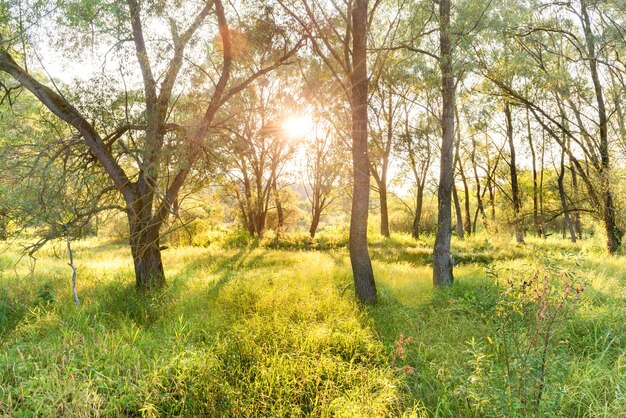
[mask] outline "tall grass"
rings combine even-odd
[[[432,238],[416,242],[404,235],[388,239],[373,237],[372,252],[381,301],[375,308],[361,308],[355,303],[344,236],[322,236],[317,241],[298,235],[269,236],[260,242],[241,237],[222,238],[208,247],[175,247],[164,252],[169,281],[166,289],[147,298],[134,292],[130,255],[125,247],[93,241],[75,243],[81,308],[73,305],[64,250],[47,246],[40,254],[33,274],[27,258],[16,264],[20,254],[10,251],[0,255],[0,414],[14,416],[297,416],[474,416],[497,415],[493,408],[477,409],[470,395],[476,390],[475,353],[470,344],[486,346],[494,339],[494,319],[501,289],[486,277],[487,266],[496,267],[520,279],[544,263],[541,255],[550,254],[552,263],[577,272],[587,283],[587,289],[558,334],[558,361],[547,379],[545,399],[552,416],[619,416],[626,408],[626,278],[622,257],[606,259],[599,244],[570,245],[557,240],[531,240],[525,247],[483,236],[454,243],[456,285],[434,292],[429,264]],[[491,375],[482,375],[483,383],[497,390],[502,381]]]

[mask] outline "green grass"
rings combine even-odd
[[[251,243],[239,236],[214,242],[209,248],[187,247],[164,250],[168,286],[161,292],[145,298],[134,291],[131,259],[126,247],[89,241],[75,243],[81,308],[74,306],[69,285],[71,275],[62,246],[42,249],[32,275],[28,261],[11,250],[0,255],[0,414],[14,416],[364,416],[471,416],[498,415],[495,400],[480,409],[468,400],[477,387],[469,341],[486,346],[495,337],[493,325],[499,290],[486,276],[487,265],[500,270],[504,276],[524,277],[545,262],[577,273],[589,284],[579,304],[559,329],[560,344],[555,351],[547,379],[544,403],[551,416],[620,416],[626,408],[626,273],[624,257],[606,257],[595,240],[575,245],[553,239],[545,241],[530,239],[526,246],[481,236],[454,243],[455,286],[434,292],[429,264],[432,237],[416,242],[407,236],[372,237],[371,253],[381,302],[374,308],[361,308],[355,303],[345,237],[323,236],[314,241],[295,234]],[[406,346],[406,357],[392,360],[400,335],[414,337]],[[497,367],[492,374],[482,376],[485,385],[498,386]]]

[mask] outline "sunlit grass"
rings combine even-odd
[[[467,342],[473,338],[484,343],[491,337],[497,290],[486,276],[487,267],[523,277],[546,262],[577,271],[589,285],[563,334],[558,371],[551,374],[546,398],[559,400],[551,413],[562,416],[618,416],[626,407],[626,276],[623,257],[607,257],[597,242],[572,244],[559,239],[530,239],[522,246],[503,238],[480,236],[453,242],[456,284],[450,289],[433,291],[430,265],[431,236],[416,242],[404,234],[388,239],[373,235],[371,249],[380,300],[375,308],[360,308],[355,302],[345,236],[323,236],[312,245],[311,240],[296,234],[249,242],[240,237],[207,247],[171,248],[163,252],[169,284],[164,291],[147,298],[135,293],[131,256],[126,246],[108,244],[92,239],[74,243],[82,308],[73,305],[70,287],[70,273],[63,247],[47,247],[39,253],[34,274],[29,260],[10,250],[0,255],[0,319],[2,338],[0,353],[0,412],[6,415],[75,416],[149,415],[156,416],[402,416],[476,416],[465,397],[470,372]],[[412,336],[404,361],[391,362],[399,335]],[[406,365],[414,369],[409,374],[401,367]]]

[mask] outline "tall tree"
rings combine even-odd
[[[377,300],[376,289],[367,243],[367,223],[369,208],[369,191],[370,185],[368,149],[368,100],[367,47],[368,21],[368,0],[354,0],[352,15],[352,70],[350,75],[351,87],[352,125],[353,187],[353,195],[350,228],[350,255],[354,278],[355,289],[358,299],[365,303],[375,304]]]
[[[160,247],[160,230],[172,210],[172,206],[204,150],[204,142],[218,112],[225,102],[258,77],[284,63],[300,45],[290,48],[287,44],[287,38],[269,39],[269,43],[283,46],[273,64],[247,75],[243,70],[237,73],[237,82],[229,83],[235,65],[231,35],[222,1],[218,0],[203,3],[192,12],[184,31],[179,28],[180,4],[149,11],[170,22],[171,48],[155,53],[150,46],[154,32],[148,38],[144,22],[148,13],[137,0],[128,0],[125,5],[119,3],[107,8],[101,8],[96,15],[83,18],[93,19],[121,38],[132,41],[137,71],[142,87],[139,101],[134,103],[126,102],[126,117],[111,132],[109,126],[98,127],[80,107],[79,100],[72,104],[71,99],[41,82],[13,59],[11,45],[2,44],[0,52],[0,71],[7,73],[21,86],[32,93],[49,111],[72,127],[82,137],[80,145],[88,149],[87,155],[97,162],[124,203],[129,225],[129,241],[135,269],[136,287],[142,291],[162,287],[165,279]],[[215,42],[216,49],[210,52],[221,56],[219,65],[214,73],[206,77],[205,98],[206,104],[198,117],[180,117],[182,123],[171,122],[180,93],[175,90],[186,59],[187,50],[210,15],[214,15],[219,29],[219,42]],[[133,61],[121,51],[120,62]],[[166,147],[180,151],[176,153],[165,153]],[[132,112],[133,107],[140,107],[142,112]],[[129,139],[130,147],[126,145],[124,138]],[[116,45],[124,41],[113,39]]]
[[[337,186],[337,182],[342,172],[343,155],[341,145],[321,121],[316,121],[315,126],[315,133],[306,144],[306,165],[305,172],[306,178],[305,191],[311,206],[311,221],[309,232],[311,239],[315,237],[322,215],[327,208],[336,198],[337,194],[334,190]]]
[[[416,127],[412,127],[410,123],[413,109],[405,103],[403,115],[404,123],[404,133],[400,136],[396,145],[398,154],[402,156],[404,160],[409,167],[413,176],[415,184],[415,209],[413,213],[413,219],[411,230],[412,237],[416,239],[420,239],[421,229],[421,221],[423,208],[424,194],[429,171],[433,158],[432,145],[433,139],[430,137],[436,137],[438,133],[437,120],[429,113],[425,113],[418,119]]]
[[[452,229],[451,222],[451,195],[454,178],[454,167],[455,87],[452,44],[450,26],[451,5],[449,0],[439,0],[440,36],[440,50],[439,63],[441,74],[442,113],[441,119],[442,133],[440,171],[438,191],[438,207],[437,230],[433,254],[433,282],[435,286],[445,286],[453,283],[453,265],[450,250]]]
[[[510,102],[505,100],[504,105],[504,109],[506,125],[506,135],[509,148],[509,153],[510,157],[509,164],[509,168],[511,183],[511,198],[513,206],[513,210],[515,234],[517,243],[524,243],[524,233],[521,215],[521,202],[520,191],[518,183],[517,166],[516,153],[514,141],[513,121]]]
[[[368,146],[368,103],[369,99],[368,58],[368,35],[373,13],[368,10],[368,0],[351,0],[345,3],[345,7],[340,7],[337,3],[320,0],[277,0],[284,10],[300,27],[306,35],[314,52],[329,70],[344,93],[350,106],[351,114],[351,136],[353,193],[352,198],[349,246],[356,296],[359,301],[366,304],[375,304],[377,300],[376,286],[368,248],[367,235],[367,224],[369,211],[370,169]]]
[[[379,196],[380,208],[380,233],[385,237],[390,237],[388,202],[389,169],[391,160],[394,141],[397,134],[398,114],[400,110],[401,99],[394,92],[391,80],[386,80],[384,73],[378,80],[370,101],[373,116],[370,120],[370,124],[374,129],[370,128],[370,158],[371,174],[374,179]]]

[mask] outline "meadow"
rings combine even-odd
[[[600,238],[573,244],[554,238],[544,240],[529,238],[524,246],[482,234],[453,244],[456,283],[448,289],[433,290],[430,262],[432,238],[415,241],[408,236],[372,237],[371,251],[380,300],[376,307],[360,307],[355,301],[345,236],[322,234],[315,242],[299,234],[251,240],[235,235],[215,240],[207,247],[174,247],[163,251],[168,283],[164,290],[152,295],[137,294],[128,246],[90,239],[74,243],[81,308],[74,305],[70,285],[71,272],[63,245],[48,245],[38,253],[36,263],[22,256],[14,243],[0,255],[0,414],[6,416],[309,416],[367,417],[390,416],[440,417],[508,416],[619,417],[626,409],[626,256],[606,256]],[[576,289],[566,308],[525,301],[526,284],[534,278],[553,302]],[[541,312],[557,312],[544,341],[532,346],[532,329],[542,336]]]

